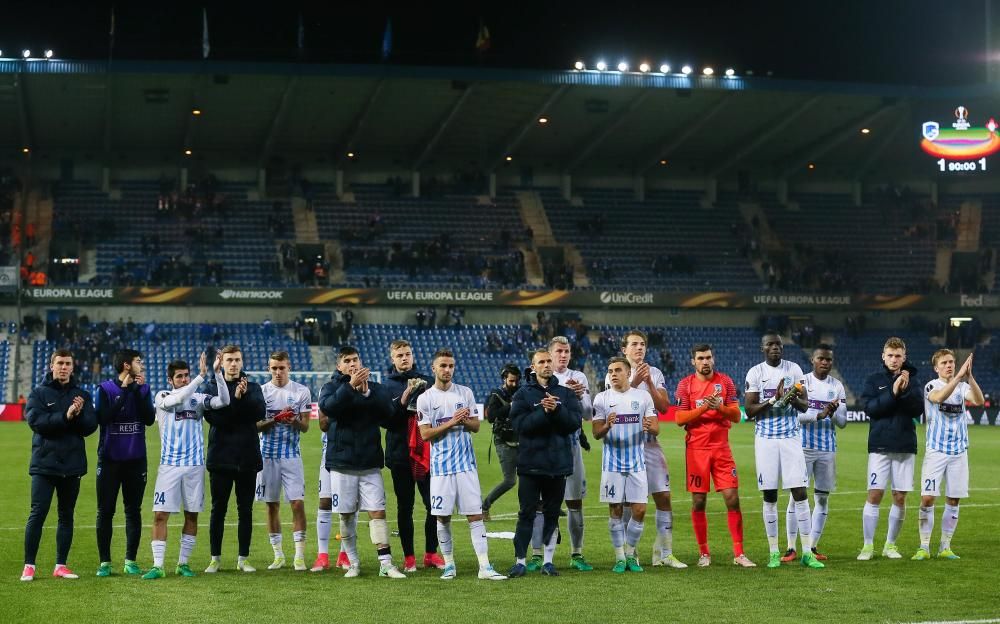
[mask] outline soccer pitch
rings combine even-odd
[[[477,581],[475,556],[464,520],[453,527],[459,578],[450,582],[439,581],[437,571],[422,569],[405,580],[378,579],[376,558],[363,525],[358,531],[363,577],[346,581],[337,570],[321,573],[263,570],[271,559],[263,504],[257,503],[251,561],[260,571],[249,575],[236,572],[236,511],[230,508],[221,572],[215,575],[200,574],[209,561],[208,496],[191,565],[200,575],[190,580],[171,575],[179,547],[180,517],[172,516],[166,558],[168,577],[154,582],[120,575],[124,546],[123,512],[118,509],[113,548],[116,576],[96,579],[95,506],[96,434],[88,439],[90,472],[83,480],[76,516],[76,530],[69,565],[82,579],[74,581],[51,578],[56,520],[55,501],[46,523],[35,582],[18,581],[23,561],[23,529],[29,506],[30,429],[23,423],[1,423],[0,430],[0,622],[225,622],[229,621],[360,622],[478,621],[482,622],[733,621],[776,623],[835,618],[840,623],[980,620],[1000,617],[1000,580],[991,561],[1000,551],[996,528],[1000,507],[1000,427],[971,427],[971,497],[963,503],[953,547],[962,560],[909,561],[917,546],[917,495],[911,494],[899,544],[904,560],[855,561],[861,542],[861,510],[865,496],[867,424],[851,424],[839,435],[838,490],[830,499],[830,516],[819,548],[830,557],[825,570],[807,570],[797,564],[766,570],[767,546],[761,518],[761,499],[753,479],[753,426],[746,423],[735,427],[730,436],[741,477],[746,554],[761,567],[743,570],[730,565],[731,548],[721,496],[710,495],[708,511],[713,565],[705,570],[694,566],[698,555],[690,520],[690,497],[683,487],[683,431],[665,423],[661,437],[674,478],[674,554],[692,567],[682,570],[648,567],[643,574],[614,575],[606,508],[598,500],[600,442],[585,457],[590,490],[585,503],[586,526],[585,553],[596,569],[587,574],[568,569],[568,538],[557,550],[558,579],[532,574],[525,578],[500,582]],[[302,439],[307,483],[307,564],[315,557],[315,479],[320,459],[318,426]],[[152,565],[149,545],[150,509],[159,445],[155,426],[148,431],[150,462],[139,563],[145,569]],[[487,464],[488,426],[476,437],[481,485],[484,493],[500,480],[497,458]],[[517,492],[509,492],[494,507],[489,532],[514,531]],[[511,540],[490,539],[490,555],[495,567],[503,572],[514,562]],[[654,533],[652,505],[639,551],[643,564],[648,564]],[[884,501],[875,543],[878,554],[885,539],[889,496]],[[292,550],[289,509],[282,508],[286,556]],[[386,471],[390,529],[395,529],[394,500]],[[937,549],[943,501],[939,498],[932,550]],[[391,540],[397,564],[403,559],[398,537]],[[780,512],[780,543],[785,546],[785,514]],[[423,552],[422,527],[418,518],[416,548]],[[783,493],[778,506],[783,513],[788,498]]]

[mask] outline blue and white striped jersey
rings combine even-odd
[[[661,370],[651,365],[649,367],[649,376],[652,386],[658,390],[666,390],[665,378]],[[644,442],[648,445],[654,445],[659,446],[657,436],[650,433],[646,433]],[[605,382],[605,388],[611,389],[611,384],[610,375],[606,373]],[[631,383],[634,378],[635,370],[634,366],[631,370],[629,379]],[[643,384],[638,389],[642,390],[648,393],[647,385]]]
[[[456,426],[447,430],[443,436],[431,442],[431,458],[430,475],[435,476],[451,475],[478,469],[471,434],[462,426]],[[417,404],[418,425],[426,425],[437,427],[452,419],[455,412],[464,407],[471,411],[470,418],[479,418],[479,411],[473,394],[470,388],[452,383],[448,389],[443,391],[433,386],[426,390],[418,397]]]
[[[751,368],[747,373],[745,391],[759,393],[759,399],[764,402],[775,395],[778,384],[783,380],[783,392],[789,390],[795,382],[804,382],[804,375],[798,364],[783,359],[777,367],[772,367],[765,361]],[[763,438],[790,438],[798,434],[799,428],[798,413],[793,406],[789,405],[780,410],[772,407],[758,418],[755,425],[755,436]]]
[[[312,401],[311,392],[307,387],[294,381],[289,380],[284,387],[277,387],[272,381],[261,386],[266,405],[266,416],[268,420],[288,408],[297,415],[304,412],[309,413]],[[290,424],[278,423],[269,429],[260,433],[261,456],[266,459],[286,459],[300,457],[300,432]]]
[[[610,388],[594,397],[594,420],[607,420],[611,412],[616,414],[616,421],[603,439],[602,470],[608,472],[623,473],[640,472],[645,470],[645,440],[648,434],[643,431],[643,418],[655,418],[656,414],[650,394],[643,389],[631,388],[622,393]]]
[[[971,388],[967,382],[959,382],[950,396],[939,404],[932,403],[927,397],[931,392],[942,388],[948,383],[940,378],[926,383],[924,390],[925,415],[927,420],[926,437],[926,447],[950,455],[960,455],[968,450],[968,430],[967,421],[969,415],[965,403]]]
[[[203,413],[206,408],[218,409],[229,404],[228,388],[220,371],[215,377],[220,389],[220,396],[216,397],[194,392],[205,381],[199,374],[188,385],[180,389],[161,391],[154,398],[157,424],[160,432],[161,444],[160,465],[171,466],[203,466],[205,462],[203,422]]]
[[[802,445],[804,449],[835,452],[836,446],[835,420],[836,416],[816,421],[816,415],[826,408],[828,404],[836,400],[840,401],[836,412],[843,411],[846,418],[846,392],[842,383],[830,375],[821,381],[811,372],[805,376],[805,384],[808,394],[808,401],[809,409],[805,413],[806,419],[811,421],[802,423]]]

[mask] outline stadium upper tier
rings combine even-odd
[[[343,251],[346,286],[360,286],[377,278],[381,286],[511,288],[525,286],[523,261],[516,246],[525,240],[524,229],[513,193],[500,192],[494,201],[484,203],[478,196],[468,193],[449,193],[440,197],[413,198],[382,184],[353,184],[354,202],[339,201],[331,187],[317,186],[313,201],[320,237],[325,240],[340,240]]]
[[[161,191],[160,182],[120,182],[120,199],[115,199],[87,182],[59,182],[54,191],[54,236],[79,237],[85,245],[93,244],[96,249],[96,271],[99,282],[118,285],[194,285],[259,286],[276,284],[276,275],[269,275],[264,266],[276,266],[278,258],[275,237],[269,224],[269,216],[282,219],[291,233],[291,213],[286,202],[248,201],[248,185],[236,183],[219,183],[212,193],[215,201],[206,201],[207,191],[199,191],[192,197],[190,207],[180,204]]]
[[[742,223],[742,218],[735,206],[720,206],[710,209],[701,208],[702,191],[649,191],[643,202],[637,201],[632,190],[614,189],[584,189],[579,192],[583,205],[574,205],[563,199],[555,188],[539,191],[557,241],[574,244],[583,255],[591,285],[595,288],[642,289],[680,291],[724,291],[747,292],[760,290],[761,284],[750,262],[740,254],[740,240],[731,225]]]

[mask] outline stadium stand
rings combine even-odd
[[[494,202],[485,203],[477,196],[466,193],[441,193],[431,197],[414,198],[402,195],[398,188],[387,184],[358,184],[352,186],[354,202],[339,201],[330,186],[316,185],[312,199],[321,240],[341,240],[347,285],[354,287],[380,285],[384,287],[416,287],[511,288],[525,286],[523,260],[517,245],[524,241],[524,230],[513,194],[509,191],[498,194]]]
[[[703,191],[657,190],[648,192],[644,202],[636,201],[633,190],[615,189],[579,189],[582,205],[574,205],[562,198],[557,189],[540,189],[540,193],[555,236],[561,242],[574,244],[583,255],[592,287],[598,289],[614,288],[680,291],[758,291],[761,283],[749,261],[739,253],[743,219],[734,205],[724,204],[708,210],[700,205]]]
[[[96,283],[122,286],[129,285],[270,286],[283,284],[279,274],[275,234],[280,233],[275,223],[285,224],[291,230],[291,213],[286,202],[248,201],[246,184],[222,182],[179,196],[163,188],[163,183],[155,181],[125,181],[116,185],[121,191],[121,199],[113,199],[88,182],[59,182],[54,193],[54,234],[58,237],[78,237],[82,246],[95,245],[97,250]]]

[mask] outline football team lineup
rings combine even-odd
[[[378,384],[356,348],[343,346],[337,354],[337,371],[318,397],[322,448],[315,458],[319,479],[315,527],[316,558],[307,565],[306,475],[312,397],[308,388],[290,379],[291,362],[287,352],[272,352],[268,364],[270,381],[260,385],[246,379],[240,347],[231,344],[191,365],[178,359],[167,367],[170,389],[151,395],[141,353],[126,348],[115,355],[116,376],[102,383],[94,398],[75,385],[72,353],[57,349],[49,360],[50,376],[28,398],[27,421],[34,434],[31,458],[31,505],[25,530],[23,582],[35,580],[42,531],[53,497],[58,501],[54,578],[78,579],[67,562],[74,537],[73,511],[96,436],[97,524],[98,577],[133,576],[148,580],[202,575],[192,567],[207,471],[211,501],[208,575],[227,569],[222,559],[230,500],[235,490],[238,552],[235,570],[252,574],[253,502],[264,502],[272,571],[287,567],[280,510],[289,505],[294,549],[289,568],[318,574],[342,567],[346,578],[363,576],[358,526],[365,524],[377,561],[377,576],[402,580],[422,567],[436,570],[441,580],[453,580],[469,566],[480,580],[501,581],[535,572],[552,577],[604,569],[629,576],[645,572],[641,559],[663,568],[756,567],[776,568],[795,562],[808,569],[876,558],[955,561],[961,558],[952,547],[961,508],[993,507],[992,502],[961,503],[972,492],[998,489],[970,485],[968,407],[985,401],[974,375],[972,355],[959,364],[953,351],[940,348],[931,358],[932,371],[919,371],[907,360],[905,342],[889,336],[860,397],[869,422],[863,488],[837,490],[838,431],[847,428],[846,389],[833,375],[836,347],[820,343],[811,350],[811,372],[784,358],[781,336],[765,333],[759,346],[763,361],[745,373],[742,406],[753,425],[753,444],[729,443],[743,414],[735,382],[718,369],[710,343],[690,347],[691,374],[668,391],[661,370],[646,363],[647,335],[634,329],[621,338],[620,355],[609,359],[602,392],[591,392],[588,377],[569,368],[570,342],[561,336],[532,353],[527,368],[509,365],[481,411],[470,389],[451,381],[459,363],[450,349],[440,348],[429,362],[429,376],[418,372],[410,343],[399,339],[386,346],[394,367]],[[865,495],[865,503],[833,505],[834,512],[861,512],[861,543],[849,552],[820,549],[834,497]],[[744,502],[758,499],[739,491],[739,476],[749,474],[762,496],[761,515],[767,547],[765,558],[744,552]],[[152,495],[151,566],[138,564],[147,471],[146,429],[158,434],[160,454]],[[504,480],[487,494],[482,454],[481,418],[492,424],[486,465],[495,452]],[[721,557],[709,548],[708,516],[724,514],[732,554]],[[514,564],[498,570],[496,545],[511,532],[487,532],[487,524],[513,522]],[[119,566],[113,561],[114,513],[121,492],[125,511],[125,558]],[[918,547],[904,554],[900,546],[909,492],[916,508]],[[601,441],[597,507],[588,496],[587,461],[592,439]],[[171,514],[183,514],[176,566],[166,567]],[[466,522],[474,559],[456,551],[452,515]],[[413,514],[418,493],[424,506],[424,551],[416,551]],[[677,445],[676,427],[684,427],[678,479],[671,483],[667,459]],[[689,511],[691,528],[675,550],[675,507]],[[876,551],[875,542],[883,498],[888,493],[888,528]],[[516,513],[494,511],[499,498],[516,487]],[[648,559],[639,554],[644,533],[653,541]],[[781,489],[790,491],[782,521],[778,501]],[[568,541],[568,556],[556,565],[557,546]],[[606,538],[589,521],[607,518]],[[936,498],[945,496],[941,519],[936,522]],[[395,560],[391,544],[398,536],[403,551]],[[396,511],[396,529],[390,532],[387,510]],[[645,527],[649,499],[654,502],[649,530]],[[780,545],[779,525],[786,525],[786,547]],[[340,546],[330,556],[331,531]],[[588,524],[588,550],[584,552],[584,524]],[[924,458],[917,474],[918,446]]]

